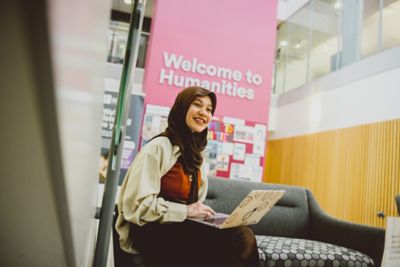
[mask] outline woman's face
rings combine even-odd
[[[191,104],[187,112],[186,117],[186,125],[194,132],[200,133],[206,128],[211,120],[212,116],[212,104],[211,100],[209,96],[204,96],[202,97],[196,97],[194,101]]]

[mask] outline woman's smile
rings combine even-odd
[[[211,100],[209,96],[204,96],[202,97],[197,97],[191,104],[187,112],[186,119],[186,123],[188,127],[189,128],[194,132],[202,132],[208,125],[212,117],[212,105]]]

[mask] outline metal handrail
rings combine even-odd
[[[133,6],[131,16],[125,55],[123,65],[119,89],[118,101],[110,147],[109,158],[108,156],[109,167],[107,170],[105,187],[103,195],[102,205],[100,209],[100,219],[95,251],[93,267],[105,267],[107,262],[108,252],[112,226],[113,215],[120,171],[121,159],[125,134],[124,128],[126,124],[131,93],[131,87],[133,79],[132,74],[135,68],[138,52],[139,41],[142,27],[145,4],[146,0],[137,0]]]

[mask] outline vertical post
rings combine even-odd
[[[136,0],[132,10],[125,54],[120,83],[117,107],[114,121],[114,125],[110,147],[109,162],[109,168],[107,169],[106,180],[101,209],[99,227],[97,237],[93,267],[104,267],[106,266],[112,226],[113,215],[120,171],[121,158],[125,134],[124,129],[126,123],[131,93],[131,86],[133,80],[131,76],[135,68],[142,25],[145,4],[146,0]]]
[[[338,22],[337,29],[337,48],[336,52],[335,69],[333,70],[339,70],[341,66],[341,60],[342,42],[342,34],[343,36],[342,29],[342,15],[343,5],[342,0],[341,0],[337,2],[340,3],[341,8],[338,10],[337,17]]]
[[[364,2],[360,0],[356,0],[352,1],[342,1],[343,8],[341,14],[341,29],[342,37],[341,41],[340,62],[340,67],[346,66],[359,60],[360,59],[361,39],[362,28],[363,12],[363,6]]]
[[[315,0],[313,0],[309,3],[310,11],[309,21],[308,30],[308,37],[307,52],[306,71],[306,82],[307,84],[310,80],[310,71],[311,61],[310,63],[311,56],[311,52],[313,37],[313,32],[314,14],[315,10],[314,5]]]
[[[286,21],[287,25],[287,29],[286,36],[287,46],[284,47],[285,55],[284,71],[283,76],[283,81],[282,92],[280,93],[284,93],[286,90],[286,85],[287,71],[288,57],[288,53],[289,37],[290,37],[289,32],[290,25],[289,24],[289,20]]]
[[[378,27],[377,32],[378,30],[377,45],[377,49],[376,53],[379,53],[382,49],[382,32],[383,18],[384,0],[380,0],[379,5],[379,12]]]

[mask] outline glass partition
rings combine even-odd
[[[309,5],[295,14],[287,24],[288,29],[286,39],[286,46],[284,46],[286,58],[286,73],[285,90],[289,90],[305,84],[307,81],[307,73],[309,41],[309,37],[310,19],[311,13],[309,9]],[[280,41],[284,43],[284,40]]]
[[[312,0],[286,21],[278,26],[276,60],[274,74],[274,93],[278,94],[294,89],[355,62],[385,50],[400,46],[400,0],[354,0],[350,1],[340,0]]]
[[[276,46],[277,48],[275,60],[274,83],[274,89],[279,92],[281,92],[285,91],[285,80],[286,69],[285,71],[286,63],[286,51],[288,31],[288,27],[286,23],[285,23],[278,25],[278,31],[277,44]]]
[[[374,1],[364,1],[363,21],[362,28],[361,51],[361,58],[365,58],[374,54],[379,51],[379,39],[380,25],[379,21],[381,13],[380,10],[380,0]]]
[[[128,23],[112,21],[109,26],[108,41],[108,52],[107,61],[113,63],[122,64],[125,54],[125,49],[127,41],[129,24]],[[138,55],[136,65],[136,67],[144,68],[149,33],[142,31],[141,36],[139,42]]]
[[[311,1],[312,11],[312,23],[310,28],[311,34],[311,39],[309,71],[308,81],[312,81],[337,69],[339,64],[339,59],[338,55],[340,38],[339,34],[341,10],[341,2],[325,0]]]
[[[382,12],[382,42],[381,40],[383,50],[389,49],[400,45],[400,0],[392,1],[394,0],[380,0],[384,2],[384,6]]]

